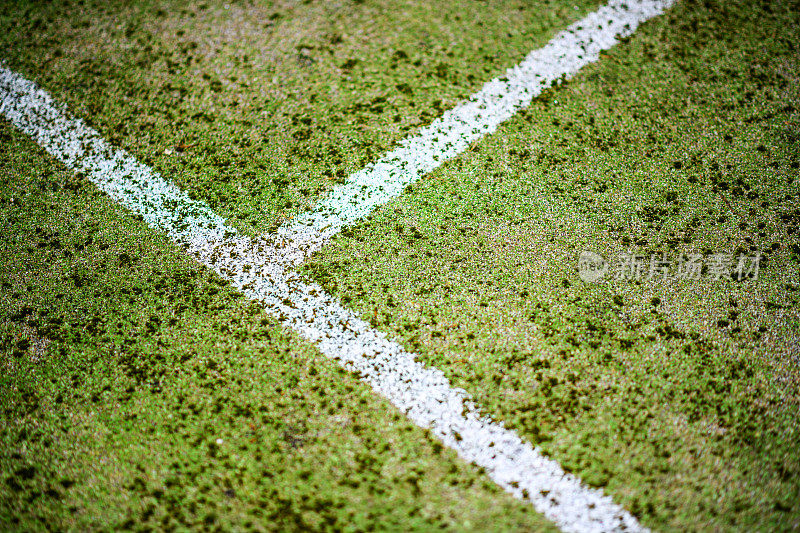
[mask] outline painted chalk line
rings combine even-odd
[[[482,89],[466,101],[445,113],[415,135],[400,142],[399,146],[362,170],[348,177],[345,183],[333,189],[312,211],[302,214],[266,238],[274,250],[275,260],[287,264],[298,265],[344,227],[362,219],[379,206],[400,195],[404,188],[464,151],[476,140],[495,131],[497,127],[527,105],[544,90],[598,59],[601,52],[614,46],[620,37],[631,35],[640,23],[663,13],[676,0],[613,0],[608,4],[588,15],[558,34],[542,48],[533,51],[519,64],[507,70],[505,75],[487,82]]]
[[[114,199],[139,215],[151,226],[166,232],[172,239],[251,298],[260,301],[279,321],[318,345],[320,351],[358,374],[423,428],[427,428],[464,459],[485,468],[489,476],[511,494],[531,501],[535,508],[566,531],[641,530],[635,518],[599,490],[583,486],[575,476],[565,473],[555,461],[548,459],[514,433],[481,414],[464,390],[451,387],[444,374],[415,361],[411,354],[347,310],[315,284],[305,282],[275,262],[276,248],[268,241],[241,236],[201,202],[197,202],[125,152],[109,146],[96,131],[71,116],[35,84],[0,66],[0,113],[66,165],[83,174]],[[628,29],[656,13],[652,8],[624,13],[639,13],[628,22]],[[340,213],[336,215],[343,223],[357,220],[362,215],[343,218]]]
[[[567,531],[595,531],[638,527],[637,520],[601,492],[582,486],[578,479],[564,472],[556,462],[546,458],[511,431],[481,415],[464,391],[453,387],[439,370],[425,367],[411,354],[344,308],[315,284],[304,282],[271,260],[271,252],[256,240],[241,236],[205,205],[195,201],[122,150],[112,149],[96,132],[77,119],[71,118],[46,93],[7,69],[0,67],[0,112],[68,167],[80,172],[120,204],[141,215],[150,226],[165,232],[176,242],[250,298],[260,301],[280,322],[316,344],[323,354],[340,362],[345,368],[356,372],[421,427],[427,428],[464,459],[484,467],[492,479],[517,497],[527,497],[540,512]]]

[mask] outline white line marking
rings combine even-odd
[[[620,37],[631,35],[640,23],[659,15],[676,0],[612,0],[609,4],[588,15],[558,34],[543,48],[533,51],[518,65],[507,70],[504,76],[490,81],[467,101],[450,110],[415,135],[400,142],[400,146],[349,177],[345,183],[337,187],[310,212],[303,214],[281,228],[271,238],[276,260],[289,264],[298,265],[344,227],[365,217],[377,207],[400,195],[404,188],[468,148],[472,142],[491,132],[521,109],[530,104],[531,100],[563,77],[569,78],[587,64],[597,61],[601,52],[614,46]]]
[[[19,129],[33,137],[46,151],[72,169],[83,173],[104,192],[132,211],[141,214],[150,226],[166,232],[173,240],[252,299],[258,300],[282,323],[317,345],[322,353],[354,371],[423,428],[427,428],[466,461],[482,466],[496,483],[515,496],[530,501],[536,509],[566,531],[642,530],[635,518],[600,490],[589,488],[502,424],[482,415],[464,390],[452,387],[443,373],[416,361],[414,356],[347,310],[315,284],[305,282],[276,262],[276,252],[289,257],[267,240],[242,237],[202,202],[197,202],[124,151],[111,147],[96,131],[74,117],[35,84],[0,65],[0,112]],[[401,191],[403,187],[465,148],[471,141],[490,131],[538,93],[535,86],[525,85],[533,80],[542,88],[563,74],[572,72],[614,43],[614,35],[631,33],[640,22],[659,13],[669,2],[636,2],[627,10],[617,3],[586,17],[541,50],[531,54],[524,64],[509,71],[508,81],[495,80],[485,86],[479,97],[449,112],[445,117],[337,190],[317,211],[300,218],[306,230],[283,231],[299,255],[289,260],[296,262],[345,225],[360,218]],[[579,27],[590,24],[604,28],[596,32]],[[568,70],[556,66],[559,60],[573,66]],[[545,65],[545,74],[531,71]],[[581,47],[581,54],[568,47]]]
[[[14,73],[0,66],[0,112],[68,167],[85,173],[89,179],[118,202],[144,217],[149,225],[164,232],[249,297],[259,301],[284,324],[318,345],[321,352],[356,372],[421,427],[428,428],[464,459],[483,466],[494,481],[519,498],[526,492],[536,509],[567,531],[591,531],[621,528],[638,529],[636,519],[597,490],[583,487],[576,477],[564,473],[557,463],[546,458],[511,431],[481,415],[464,391],[452,387],[440,371],[425,367],[399,345],[390,341],[314,285],[302,281],[271,260],[271,251],[260,242],[239,235],[203,204],[196,202],[124,151],[111,148],[94,130],[56,106],[48,94]]]
[[[141,164],[123,150],[115,149],[94,130],[79,119],[71,117],[64,106],[54,102],[51,96],[30,81],[3,67],[0,62],[0,112],[18,128],[28,134],[49,153],[70,168],[84,174],[103,191],[130,210],[141,215],[150,226],[166,231],[176,241],[186,245],[196,239],[205,242],[222,239],[226,233],[232,236],[236,232],[231,228],[205,204],[193,200],[173,184],[165,180],[148,167]]]

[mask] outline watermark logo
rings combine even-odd
[[[602,256],[594,252],[588,251],[582,251],[579,257],[579,275],[582,280],[587,283],[600,281],[606,275],[609,269],[609,264]]]
[[[655,280],[659,281],[708,279],[712,280],[733,279],[740,281],[746,279],[758,279],[760,258],[760,253],[751,256],[742,254],[737,255],[721,253],[704,256],[700,254],[683,254],[671,256],[665,253],[646,255],[631,253],[622,253],[610,260],[594,252],[586,250],[580,253],[578,260],[579,277],[586,283],[599,282],[604,279],[627,280]]]

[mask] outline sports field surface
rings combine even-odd
[[[800,531],[800,4],[796,0],[466,1],[57,1],[45,3],[0,1],[0,530],[439,531]]]

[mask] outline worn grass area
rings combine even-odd
[[[44,5],[21,2],[0,5],[0,59],[40,83],[113,142],[169,177],[194,197],[207,202],[240,229],[247,232],[273,230],[280,222],[313,204],[318,196],[364,165],[511,66],[597,4],[588,0],[531,2],[523,1],[411,2],[226,2],[56,2]]]
[[[800,528],[799,369],[800,212],[797,203],[800,115],[799,5],[791,2],[683,1],[666,16],[647,23],[630,39],[560,88],[547,94],[471,151],[449,163],[314,257],[304,271],[461,386],[475,395],[488,414],[505,421],[586,482],[603,488],[653,528],[672,530],[788,530]],[[763,253],[759,280],[640,281],[612,280],[587,285],[577,277],[578,255],[584,249],[612,257],[627,251],[649,256],[653,253]]]
[[[509,497],[476,468],[466,465],[378,397],[367,386],[276,325],[263,312],[86,183],[61,168],[23,136],[0,123],[0,258],[0,417],[0,526],[1,530],[191,528],[275,530],[526,530],[552,527],[528,505]]]

